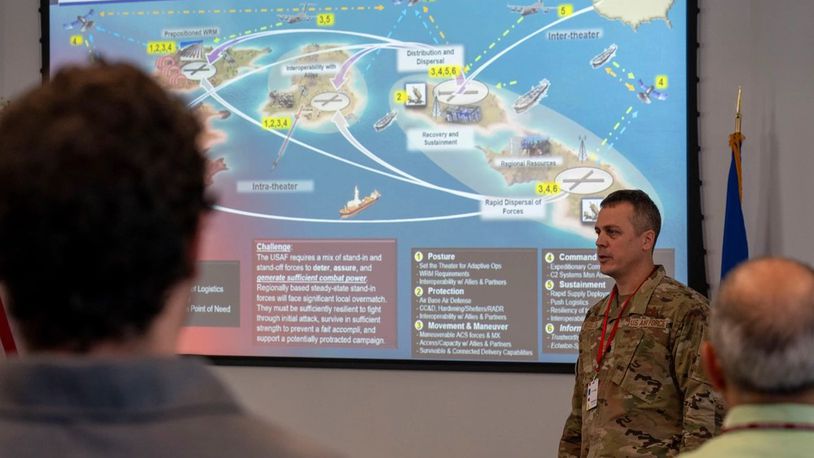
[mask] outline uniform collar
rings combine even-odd
[[[779,422],[782,423],[801,423],[814,424],[814,405],[806,404],[782,403],[774,403],[772,404],[744,404],[736,406],[730,409],[724,421],[724,428],[731,428],[751,423]]]
[[[630,304],[627,308],[622,316],[637,315],[643,315],[646,311],[656,287],[659,285],[666,275],[665,268],[661,265],[656,265],[656,267],[651,275],[645,281],[631,300]]]

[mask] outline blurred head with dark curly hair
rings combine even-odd
[[[204,185],[205,159],[197,144],[201,126],[181,102],[165,92],[148,76],[128,64],[97,63],[90,67],[61,69],[49,82],[17,99],[0,115],[0,282],[5,292],[8,309],[22,335],[26,349],[36,351],[92,352],[103,346],[136,345],[156,335],[176,335],[183,321],[184,302],[193,277],[201,219],[211,206]],[[174,316],[168,328],[158,317]]]

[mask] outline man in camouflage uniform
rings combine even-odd
[[[718,432],[723,414],[722,405],[701,368],[699,350],[705,335],[709,310],[707,300],[699,294],[667,276],[663,267],[654,265],[653,250],[661,225],[660,213],[652,201],[643,191],[616,191],[603,200],[596,225],[598,258],[601,272],[615,280],[614,290],[588,310],[581,330],[572,411],[565,425],[559,448],[560,457],[664,457],[695,448]]]

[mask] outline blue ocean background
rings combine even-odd
[[[397,239],[398,347],[384,350],[297,350],[299,356],[406,359],[411,357],[411,251],[415,248],[593,248],[593,239],[534,221],[482,221],[476,217],[441,221],[365,224],[361,221],[432,217],[479,212],[478,202],[401,181],[335,161],[292,142],[276,170],[271,168],[282,140],[234,115],[212,124],[227,135],[229,141],[210,150],[211,158],[225,157],[230,170],[214,177],[221,206],[262,214],[328,220],[324,222],[295,222],[249,217],[223,216],[238,226],[244,240],[232,258],[241,260],[241,277],[252,278],[253,238]],[[544,77],[551,81],[551,90],[541,104],[601,139],[611,133],[612,151],[645,176],[661,207],[665,221],[658,247],[675,249],[677,279],[687,282],[686,181],[686,1],[679,0],[670,8],[669,19],[643,23],[635,31],[628,25],[588,12],[550,30],[601,30],[602,37],[594,40],[548,40],[545,31],[513,49],[483,71],[476,79],[490,87],[519,96]],[[315,28],[313,23],[278,25],[277,13],[165,14],[166,9],[185,10],[190,2],[150,1],[86,6],[51,6],[51,70],[72,62],[85,62],[91,53],[131,61],[152,72],[154,58],[145,53],[146,42],[162,40],[161,29],[216,25],[224,38],[271,26],[269,30]],[[464,45],[466,63],[473,63],[472,71],[500,50],[557,19],[556,13],[530,15],[521,21],[499,1],[445,0],[409,7],[388,2],[357,2],[365,6],[384,5],[382,10],[336,11],[336,30],[361,31],[375,36],[440,45]],[[387,162],[429,183],[474,193],[422,153],[407,150],[405,133],[395,124],[377,134],[371,126],[394,106],[391,89],[395,82],[413,75],[396,72],[396,51],[384,49],[363,57],[352,70],[355,79],[362,79],[368,97],[363,111],[350,121],[349,130],[361,144]],[[238,48],[272,48],[272,53],[254,63],[263,66],[310,43],[351,45],[373,43],[377,40],[338,34],[303,34],[267,36],[241,44]],[[269,90],[268,72],[258,72],[218,92],[220,98],[257,120]],[[363,156],[329,125],[321,132],[299,129],[292,136],[300,142],[373,168],[383,169]],[[314,180],[314,192],[305,194],[237,194],[235,182],[247,180]],[[353,220],[339,221],[338,210],[350,199],[357,184],[362,195],[378,189],[383,197]],[[638,78],[651,85],[656,75],[669,75],[668,99],[646,105],[637,100]],[[93,7],[97,27],[87,35],[87,46],[70,46],[69,36],[77,32],[62,27]],[[588,65],[589,60],[612,43],[618,44],[616,78]],[[244,0],[240,2],[195,2],[194,11],[219,9],[256,10],[269,7],[269,1]],[[246,282],[242,292],[243,310],[250,310],[253,282]],[[540,355],[540,362],[573,362],[574,355]],[[278,1],[273,7],[298,7],[297,1]],[[537,127],[533,110],[525,118],[530,129]],[[589,1],[573,1],[574,11],[591,5]],[[198,90],[181,95],[190,101],[204,93]],[[312,3],[318,7],[348,3],[324,1]],[[635,85],[636,92],[630,92],[618,78]],[[624,134],[612,128],[618,122],[626,127]],[[222,110],[221,104],[208,97],[205,101]],[[540,284],[515,287],[533,287],[541,299]],[[575,138],[554,139],[573,145]],[[543,304],[539,298],[536,306],[541,317]],[[258,347],[259,354],[278,354]],[[416,80],[426,79],[426,74],[415,73]],[[625,115],[630,106],[638,116]],[[506,195],[518,193],[516,189],[505,189]],[[447,154],[483,154],[476,151]],[[495,170],[493,180],[503,180]],[[115,13],[101,17],[99,11]]]

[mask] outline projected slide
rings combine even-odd
[[[686,164],[687,147],[686,2],[679,0],[574,0],[566,2],[471,0],[413,0],[60,1],[50,3],[50,69],[101,58],[134,62],[187,102],[207,128],[204,144],[209,161],[207,184],[219,201],[206,233],[198,283],[192,292],[181,352],[211,355],[513,362],[575,362],[579,328],[588,308],[610,290],[612,282],[598,272],[593,227],[602,198],[617,189],[640,188],[651,194],[665,216],[656,259],[681,281],[687,279]]]

